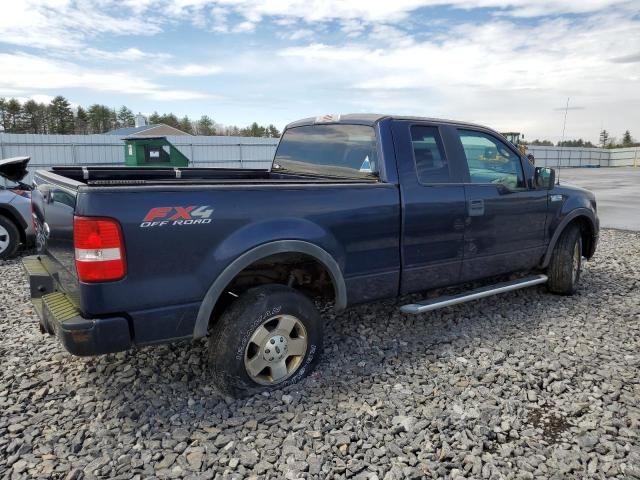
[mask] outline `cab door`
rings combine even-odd
[[[395,120],[392,129],[401,191],[402,213],[401,255],[402,260],[401,293],[408,293],[457,283],[460,278],[463,257],[464,237],[464,226],[466,210],[464,187],[459,169],[450,160],[446,145],[455,132],[451,127],[423,121],[403,121]]]
[[[534,189],[525,178],[521,155],[490,131],[457,128],[457,150],[455,154],[461,157],[468,176],[464,186],[466,201],[464,245],[464,257],[461,280],[467,281],[505,273],[532,269],[538,264],[545,250],[545,225],[547,213],[547,191]]]

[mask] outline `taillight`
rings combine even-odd
[[[76,268],[79,280],[83,282],[99,282],[119,280],[126,275],[126,264],[123,237],[119,223],[115,219],[103,218],[74,216],[74,241]]]
[[[9,189],[15,194],[21,196],[25,198],[30,198],[30,193],[29,191],[17,188],[18,189]]]

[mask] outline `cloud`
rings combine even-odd
[[[72,2],[64,0],[21,0],[3,3],[0,18],[0,42],[45,49],[58,48],[71,49],[81,47],[88,39],[100,34],[125,35],[129,34],[152,35],[161,31],[159,21],[155,16],[141,15],[128,15],[120,9],[118,3],[108,0],[98,3],[87,0],[79,0]]]
[[[565,111],[584,110],[586,108],[582,106],[570,106],[568,107],[556,107],[552,109],[555,111],[560,111],[564,112]]]
[[[639,52],[619,57],[614,57],[611,61],[615,63],[640,63],[640,52]]]
[[[223,5],[241,15],[251,15],[261,17],[290,18],[300,19],[310,23],[338,20],[368,23],[394,23],[412,18],[414,13],[420,9],[434,7],[449,7],[462,10],[487,9],[496,9],[499,15],[518,17],[540,17],[570,14],[585,14],[599,12],[615,8],[624,8],[633,13],[637,13],[637,3],[633,0],[397,0],[390,2],[363,0],[280,0],[276,2],[261,0],[217,0],[209,2],[218,5]],[[181,5],[188,4],[189,0],[180,0]]]
[[[215,99],[206,89],[225,90],[225,99],[210,107],[222,115],[239,115],[287,118],[329,111],[383,111],[453,117],[527,132],[542,137],[564,113],[553,111],[569,97],[585,110],[569,112],[569,125],[598,128],[605,121],[638,125],[640,70],[638,0],[394,0],[390,2],[363,0],[16,0],[3,6],[0,29],[0,73],[0,95],[54,94],[81,89],[133,96],[137,99],[188,100]],[[136,62],[154,67],[132,68]],[[191,102],[201,109],[204,102]],[[179,86],[189,81],[189,89]]]
[[[302,40],[312,38],[315,34],[313,30],[305,28],[297,29],[288,32],[284,31],[278,33],[278,37],[293,41]]]
[[[256,23],[252,21],[244,21],[238,24],[231,30],[235,33],[244,33],[251,32],[255,31]]]
[[[613,13],[593,15],[580,19],[550,18],[525,26],[501,17],[489,23],[467,23],[454,25],[446,33],[421,40],[393,27],[383,26],[378,28],[391,28],[392,35],[372,32],[367,39],[338,45],[319,43],[281,49],[278,54],[285,63],[281,70],[297,72],[296,78],[313,78],[316,85],[332,85],[336,95],[348,97],[353,109],[430,115],[474,121],[504,128],[529,129],[542,136],[550,126],[549,113],[569,96],[577,100],[584,110],[574,113],[570,123],[585,130],[596,128],[617,109],[615,122],[637,123],[639,63],[611,63],[605,52],[618,52],[622,58],[632,54],[640,37],[640,21]]]
[[[45,94],[33,94],[35,95],[24,96],[20,96],[14,97],[23,104],[28,101],[33,100],[38,103],[49,104],[53,100],[54,96]]]
[[[157,69],[157,72],[169,76],[190,77],[209,76],[221,73],[223,69],[221,66],[213,64],[208,65],[204,64],[187,64],[181,65],[166,65]]]
[[[602,16],[579,22],[564,20],[551,20],[527,27],[503,20],[485,24],[462,24],[450,29],[448,35],[431,40],[418,41],[400,33],[386,37],[386,45],[376,42],[365,41],[336,45],[313,43],[306,46],[285,48],[278,53],[281,57],[293,59],[298,66],[335,76],[336,72],[348,72],[351,87],[362,89],[421,89],[475,85],[481,87],[513,90],[562,88],[589,91],[592,83],[602,84],[605,80],[615,83],[625,79],[624,70],[614,68],[600,52],[628,50],[636,38],[640,27],[640,22],[615,16]]]
[[[173,56],[167,53],[154,53],[146,52],[134,47],[130,47],[123,50],[115,51],[110,51],[93,48],[86,48],[78,51],[76,56],[86,57],[87,56],[96,58],[101,60],[131,62],[129,61],[152,60],[170,60]]]
[[[76,88],[107,92],[115,92],[123,94],[141,95],[151,99],[164,101],[175,100],[191,100],[207,98],[211,96],[201,92],[169,88],[151,81],[138,74],[120,71],[88,69],[73,63],[53,60],[22,53],[12,54],[0,53],[0,69],[3,73],[0,77],[0,91],[18,91],[27,92],[31,90],[45,90],[58,91],[62,89]]]
[[[231,9],[236,13],[254,21],[258,18],[269,17],[295,18],[310,22],[337,20],[348,20],[378,23],[387,23],[404,19],[412,12],[423,7],[449,6],[460,9],[491,8],[499,9],[502,14],[511,16],[524,17],[545,16],[572,13],[589,13],[603,10],[617,6],[629,5],[633,3],[627,0],[398,0],[390,1],[352,0],[280,0],[276,1],[254,0],[177,0],[171,1],[159,0],[147,2],[149,7],[153,4],[167,4],[170,11],[178,14],[208,7],[222,7]]]
[[[101,35],[155,35],[161,33],[165,27],[175,21],[188,21],[198,28],[209,29],[219,33],[242,33],[253,32],[259,23],[268,18],[282,25],[291,25],[297,21],[309,23],[340,21],[343,31],[351,38],[362,34],[366,25],[381,24],[392,24],[412,18],[415,11],[423,8],[444,6],[465,10],[492,8],[501,16],[530,17],[569,14],[582,14],[605,11],[614,8],[626,9],[632,13],[637,13],[637,2],[626,0],[401,0],[387,1],[353,0],[127,0],[101,0],[97,2],[89,0],[19,0],[3,4],[0,20],[0,42],[31,47],[49,49],[53,48],[68,49],[81,48],[91,39]]]

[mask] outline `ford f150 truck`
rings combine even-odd
[[[338,311],[357,304],[481,280],[500,278],[473,290],[402,306],[402,312],[413,314],[543,282],[551,292],[570,295],[577,289],[583,257],[592,258],[597,244],[599,226],[594,195],[582,189],[556,184],[554,170],[534,166],[494,130],[473,124],[413,117],[364,114],[307,118],[286,126],[270,170],[234,170],[194,168],[56,167],[35,174],[32,202],[39,254],[24,259],[34,305],[40,316],[42,330],[56,335],[68,351],[77,355],[96,355],[165,342],[209,336],[209,365],[214,381],[224,393],[240,395],[290,384],[306,376],[318,361],[322,346],[322,321],[314,299],[327,298]]]

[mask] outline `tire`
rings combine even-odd
[[[281,388],[298,382],[310,373],[319,361],[322,348],[322,322],[318,311],[312,301],[300,292],[282,285],[271,284],[253,288],[247,291],[228,307],[210,331],[208,359],[210,372],[216,385],[224,395],[239,397]]]
[[[580,277],[582,260],[582,240],[580,231],[578,227],[572,226],[563,231],[554,249],[547,272],[548,277],[548,281],[547,285],[549,290],[554,293],[564,295],[572,295],[576,291]]]
[[[5,217],[0,215],[0,260],[8,259],[14,256],[18,249],[20,242],[20,236],[19,231],[15,224],[12,221]]]

